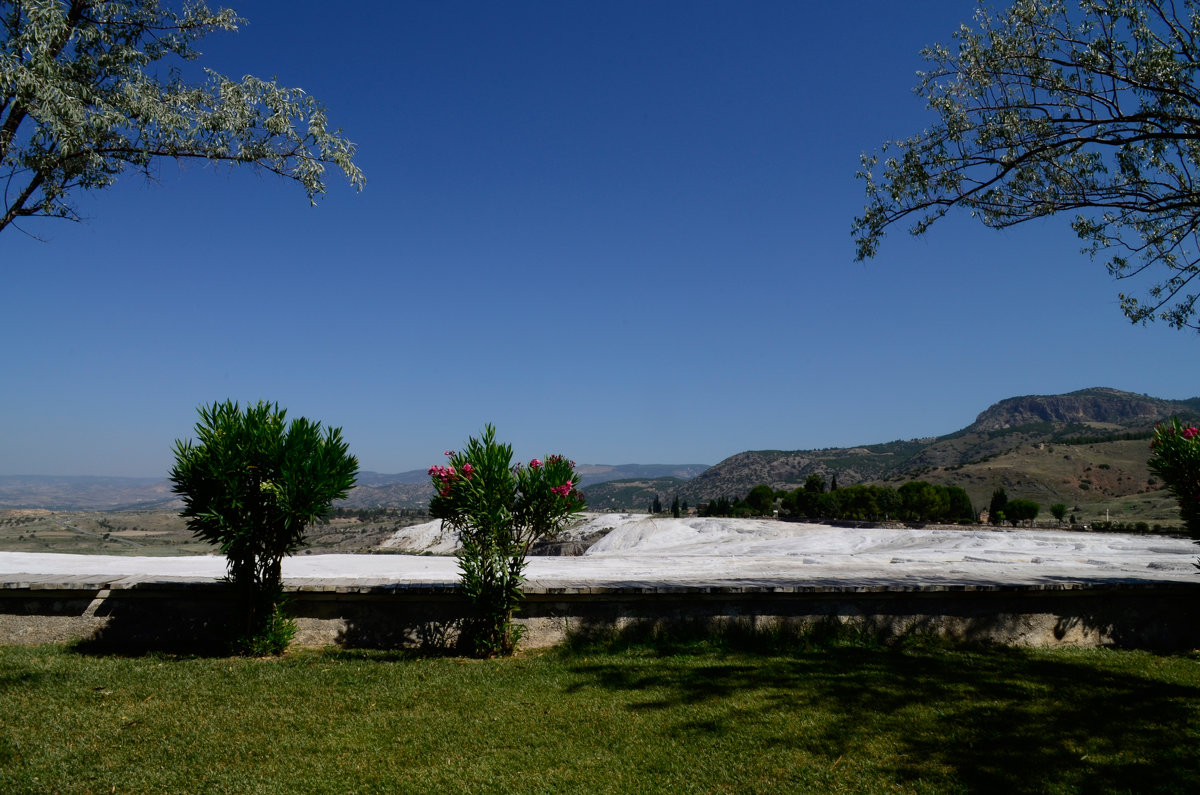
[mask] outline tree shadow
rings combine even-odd
[[[213,657],[228,655],[235,638],[244,627],[244,619],[239,611],[230,586],[225,583],[187,584],[187,598],[162,599],[158,596],[164,586],[160,583],[145,583],[110,593],[96,608],[94,615],[106,623],[91,636],[70,645],[75,653],[88,655],[137,657],[158,654]],[[142,589],[155,592],[148,598],[138,591]]]
[[[572,689],[594,688],[646,694],[628,709],[664,711],[677,706],[708,702],[705,719],[663,726],[665,734],[722,733],[733,724],[775,712],[785,715],[818,709],[823,717],[808,734],[781,736],[770,742],[825,755],[830,763],[863,752],[883,734],[902,746],[890,768],[895,784],[940,782],[972,791],[1197,791],[1200,787],[1200,756],[1193,748],[1200,721],[1196,708],[1200,687],[1166,683],[1134,671],[1103,670],[1085,660],[1051,659],[1011,647],[966,651],[835,647],[788,657],[717,656],[710,662],[658,655],[643,662],[577,663],[569,667],[579,678]],[[746,715],[745,700],[722,711],[725,698],[749,693],[758,707],[753,715]]]
[[[614,603],[578,606],[567,643],[606,644],[614,648],[692,638],[711,639],[751,650],[773,643],[780,649],[793,649],[816,629],[832,623],[841,633],[857,627],[860,643],[872,640],[888,645],[904,644],[914,637],[928,643],[940,636],[955,644],[970,643],[1105,645],[1127,648],[1186,651],[1200,646],[1200,583],[1132,583],[1116,579],[1079,590],[1050,581],[1048,588],[951,589],[927,594],[901,592],[889,593],[793,595],[740,601],[698,598],[694,595],[659,599],[618,610]]]
[[[459,600],[450,599],[443,603],[425,604],[416,610],[408,608],[402,600],[391,606],[377,602],[357,604],[351,603],[337,605],[337,616],[343,623],[333,642],[340,648],[350,650],[389,650],[431,656],[461,655],[469,652],[476,619],[465,611]],[[306,612],[304,605],[299,605],[299,617],[323,617],[319,606]]]
[[[172,589],[181,592],[172,598],[163,598],[164,583],[148,583],[110,592],[101,600],[79,600],[82,605],[91,604],[92,616],[103,623],[92,635],[69,646],[74,652],[87,655],[132,657],[154,655],[219,657],[240,653],[246,629],[244,607],[229,583],[192,583]],[[474,616],[456,595],[436,596],[414,608],[409,600],[361,599],[339,594],[337,599],[308,598],[286,593],[280,603],[283,614],[298,625],[293,646],[332,644],[344,649],[415,651],[428,657],[470,653]],[[333,635],[330,621],[341,625]],[[306,627],[314,634],[303,640]]]

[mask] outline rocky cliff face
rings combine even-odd
[[[1174,415],[1188,412],[1185,404],[1104,388],[1092,388],[1062,395],[1030,396],[1014,397],[995,404],[980,414],[967,431],[992,431],[1046,422],[1067,424],[1072,423],[1108,424],[1131,427],[1148,426]]]

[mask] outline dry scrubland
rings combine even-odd
[[[217,548],[194,538],[181,517],[176,513],[157,511],[106,512],[54,511],[31,509],[0,509],[0,552],[57,553],[98,555],[147,556],[219,555]],[[430,554],[425,548],[413,549],[392,538],[396,531],[429,521],[428,517],[404,515],[392,510],[374,519],[334,518],[327,523],[312,526],[307,533],[308,545],[298,554]],[[1152,526],[1160,523],[1164,529],[1178,528],[1178,508],[1171,497],[1156,492],[1135,498],[1115,499],[1109,503],[1112,521],[1146,521]],[[1104,504],[1092,504],[1088,511],[1079,512],[1080,528],[1084,522],[1104,521]],[[565,546],[573,548],[564,554],[576,554],[600,536],[593,533],[581,547],[574,534],[567,534]],[[1043,505],[1039,527],[1043,529],[1057,527],[1049,515],[1048,505]],[[433,549],[434,554],[450,554],[450,550]]]
[[[1010,499],[1021,498],[1033,500],[1041,505],[1040,519],[1048,520],[1050,504],[1063,503],[1077,514],[1079,522],[1089,524],[1105,520],[1106,515],[1113,521],[1179,525],[1179,505],[1148,470],[1147,463],[1149,453],[1147,440],[1133,440],[1090,445],[1035,444],[1022,446],[990,459],[962,466],[936,468],[920,476],[933,482],[963,487],[970,495],[977,510],[987,507],[993,488],[1004,487]]]
[[[102,512],[56,511],[22,509],[0,509],[0,551],[149,556],[166,555],[207,555],[219,553],[215,547],[195,539],[178,513],[155,511]],[[360,553],[374,550],[395,531],[411,524],[427,521],[425,517],[399,516],[398,512],[386,514],[377,521],[362,521],[356,518],[331,519],[328,523],[312,526],[308,532],[308,553]]]

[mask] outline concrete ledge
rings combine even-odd
[[[778,631],[831,621],[853,625],[883,638],[922,633],[963,641],[1032,646],[1117,646],[1167,650],[1200,648],[1200,583],[1107,581],[1030,584],[803,584],[739,580],[725,583],[651,584],[595,584],[543,581],[530,582],[518,621],[526,628],[524,647],[548,646],[563,641],[569,633],[591,635],[632,631],[712,630]],[[210,579],[36,575],[5,575],[0,585],[0,644],[81,643],[117,652],[202,650],[220,642],[237,618],[230,585]],[[463,625],[474,618],[471,606],[454,583],[391,582],[371,579],[288,580],[285,589],[298,626],[297,645],[452,650]]]

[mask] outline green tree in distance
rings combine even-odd
[[[948,521],[963,523],[972,523],[976,521],[976,515],[968,493],[963,488],[955,486],[943,486],[948,505],[945,517]]]
[[[358,465],[341,436],[340,427],[323,432],[320,424],[301,417],[285,424],[286,410],[262,401],[242,411],[236,402],[228,401],[199,409],[200,419],[195,428],[195,440],[175,441],[175,464],[169,475],[173,491],[181,496],[185,507],[181,513],[196,536],[219,547],[228,560],[228,578],[239,591],[245,610],[244,634],[238,640],[242,650],[252,653],[281,653],[291,634],[280,637],[278,604],[282,589],[281,560],[303,546],[306,527],[327,514],[333,501],[344,497],[355,483]]]
[[[1005,518],[1015,528],[1021,521],[1031,525],[1036,518],[1040,510],[1040,505],[1033,501],[1025,499],[1014,499],[1007,502],[1004,512]]]
[[[0,181],[6,186],[0,197],[0,231],[24,217],[78,218],[69,198],[73,192],[106,188],[127,168],[149,174],[156,159],[200,159],[250,165],[300,183],[312,203],[325,190],[324,171],[327,164],[339,167],[358,190],[364,185],[363,173],[353,162],[355,146],[328,125],[325,108],[302,91],[250,76],[235,81],[207,69],[204,84],[190,85],[180,77],[179,66],[197,57],[195,42],[214,32],[235,30],[241,21],[231,9],[211,11],[204,2],[187,2],[178,14],[151,0],[0,0]]]
[[[750,514],[759,516],[768,515],[773,512],[775,496],[774,490],[766,484],[760,484],[752,488],[745,499],[746,505]]]
[[[1006,507],[1008,503],[1008,498],[1004,488],[1000,487],[994,490],[989,505],[989,523],[993,525],[999,525],[1003,520]]]
[[[937,521],[945,516],[950,506],[949,497],[945,490],[923,481],[910,481],[900,486],[897,490],[905,518],[914,521]]]
[[[874,256],[887,229],[902,222],[917,236],[954,207],[967,210],[989,228],[1004,228],[1064,212],[1072,214],[1072,227],[1092,257],[1103,252],[1109,272],[1119,280],[1139,277],[1138,295],[1120,293],[1121,307],[1130,321],[1143,322],[1160,318],[1174,327],[1200,329],[1196,313],[1196,278],[1200,271],[1200,35],[1200,0],[1016,0],[1003,12],[981,5],[974,28],[963,26],[951,46],[933,45],[922,52],[929,65],[916,90],[938,118],[925,132],[885,145],[881,154],[864,155],[859,177],[866,181],[867,205],[853,226],[859,260]]]

